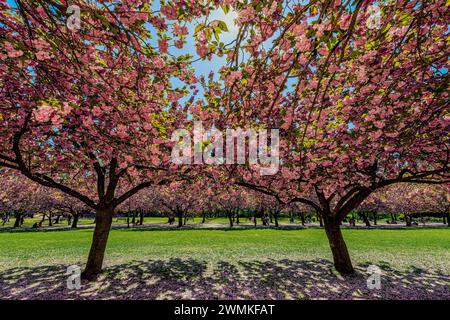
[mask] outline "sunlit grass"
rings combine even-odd
[[[167,230],[121,229],[111,231],[107,251],[105,264],[109,266],[133,261],[158,260],[174,258],[203,260],[212,262],[225,261],[230,262],[275,259],[307,260],[324,258],[331,260],[331,254],[323,229],[289,230],[259,229],[233,230]],[[378,230],[347,230],[343,230],[354,264],[372,263],[377,264],[387,264],[395,268],[406,269],[412,266],[428,270],[439,270],[448,274],[450,269],[450,230],[446,229]],[[58,264],[83,264],[86,260],[93,231],[92,229],[81,230],[22,232],[0,232],[0,242],[2,246],[0,253],[0,270],[21,266],[38,266]]]

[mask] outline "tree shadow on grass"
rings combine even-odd
[[[369,275],[366,271],[367,265],[359,265],[355,276],[344,278],[336,274],[331,263],[327,260],[303,261],[288,260],[244,261],[233,263],[222,261],[211,263],[195,260],[168,259],[170,260],[139,261],[108,267],[96,283],[83,282],[80,290],[70,290],[66,288],[66,266],[62,265],[27,268],[14,268],[0,272],[0,299],[7,299],[265,299],[414,299],[450,299],[449,275],[412,268],[407,272],[392,269],[385,261],[378,264],[382,271],[381,280],[381,289],[367,289],[367,279]]]

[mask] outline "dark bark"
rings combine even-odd
[[[183,215],[181,211],[179,211],[177,212],[178,222],[178,228],[181,228],[183,225]]]
[[[320,227],[324,227],[323,220],[320,214],[317,214],[319,221]]]
[[[15,217],[15,220],[13,228],[17,228],[20,227],[21,215],[19,211],[15,211],[14,213]]]
[[[368,214],[365,212],[363,212],[362,215],[363,221],[367,227],[370,227],[371,226],[370,222],[368,218]]]
[[[233,227],[233,217],[231,213],[229,212],[227,212],[227,213],[229,220],[230,227]]]
[[[74,214],[73,217],[71,228],[77,228],[77,226],[79,218],[79,214]]]
[[[132,215],[132,221],[131,222],[133,225],[136,224],[136,210],[133,210]]]
[[[108,238],[112,222],[114,211],[113,207],[101,208],[103,209],[96,210],[96,223],[94,231],[93,238],[87,262],[86,266],[84,270],[81,275],[83,279],[92,280],[96,278],[101,272],[106,248]]]
[[[279,227],[278,216],[278,212],[274,212],[273,216],[275,223],[275,227]]]
[[[206,221],[206,211],[204,211],[202,215],[202,223],[203,225]]]
[[[303,212],[301,213],[300,214],[301,222],[302,226],[305,226],[305,216]]]
[[[140,209],[140,212],[139,225],[143,225],[144,215],[144,210]]]
[[[127,228],[130,228],[130,212],[128,209],[127,214]]]
[[[48,216],[49,221],[48,225],[51,226],[52,226],[52,215],[50,212]]]
[[[377,225],[377,213],[375,212],[371,213],[373,214],[373,217],[374,225]]]
[[[449,228],[450,226],[450,212],[448,212],[447,215],[447,222]]]
[[[411,217],[409,215],[405,215],[405,218],[406,226],[410,226],[412,225],[411,221]]]
[[[336,269],[340,274],[345,275],[353,274],[354,271],[348,250],[346,245],[339,225],[341,222],[333,219],[325,219],[325,229],[332,253],[333,257],[334,265]]]

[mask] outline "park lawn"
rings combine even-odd
[[[331,259],[331,254],[323,229],[278,230],[272,229],[201,230],[197,229],[181,230],[152,230],[141,228],[139,229],[116,229],[111,231],[107,249],[105,265],[109,266],[127,263],[134,261],[165,260],[173,258],[192,259],[214,263],[222,261],[232,262],[247,261],[280,260],[284,259],[299,260]],[[431,229],[387,230],[342,230],[355,266],[369,263],[388,266],[393,268],[407,270],[412,267],[450,273],[450,229]],[[93,232],[92,228],[82,230],[0,232],[0,242],[2,246],[0,253],[0,271],[16,267],[30,267],[62,264],[66,265],[75,264],[83,265],[86,259]]]
[[[145,217],[144,220],[145,223],[167,223],[167,217]],[[24,223],[22,227],[26,228],[32,227],[35,222],[40,222],[42,217],[34,218],[28,218],[28,217],[24,219]],[[90,225],[94,225],[94,218],[81,218],[78,222],[78,226]],[[127,217],[115,217],[113,220],[113,225],[122,224],[127,224]],[[4,225],[4,227],[0,221],[0,230],[3,229],[12,228],[15,221],[14,217],[11,217],[9,222]],[[58,224],[53,223],[53,227],[67,227],[69,226],[67,222],[66,218],[61,220]],[[44,227],[48,227],[48,220],[47,217],[43,224]],[[202,220],[197,218],[199,222]],[[130,218],[130,224],[131,222],[131,216]]]

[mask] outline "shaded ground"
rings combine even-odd
[[[239,262],[231,262],[220,261],[213,263],[191,259],[184,260],[174,259],[127,263],[109,267],[96,283],[83,283],[80,291],[66,289],[66,266],[61,265],[26,268],[16,268],[0,271],[0,299],[7,299],[409,299],[450,299],[450,276],[437,271],[430,272],[415,268],[405,271],[394,270],[388,264],[382,264],[381,289],[367,289],[367,265],[358,265],[357,275],[345,279],[333,272],[332,264],[327,260],[301,261],[284,259],[278,260]]]

